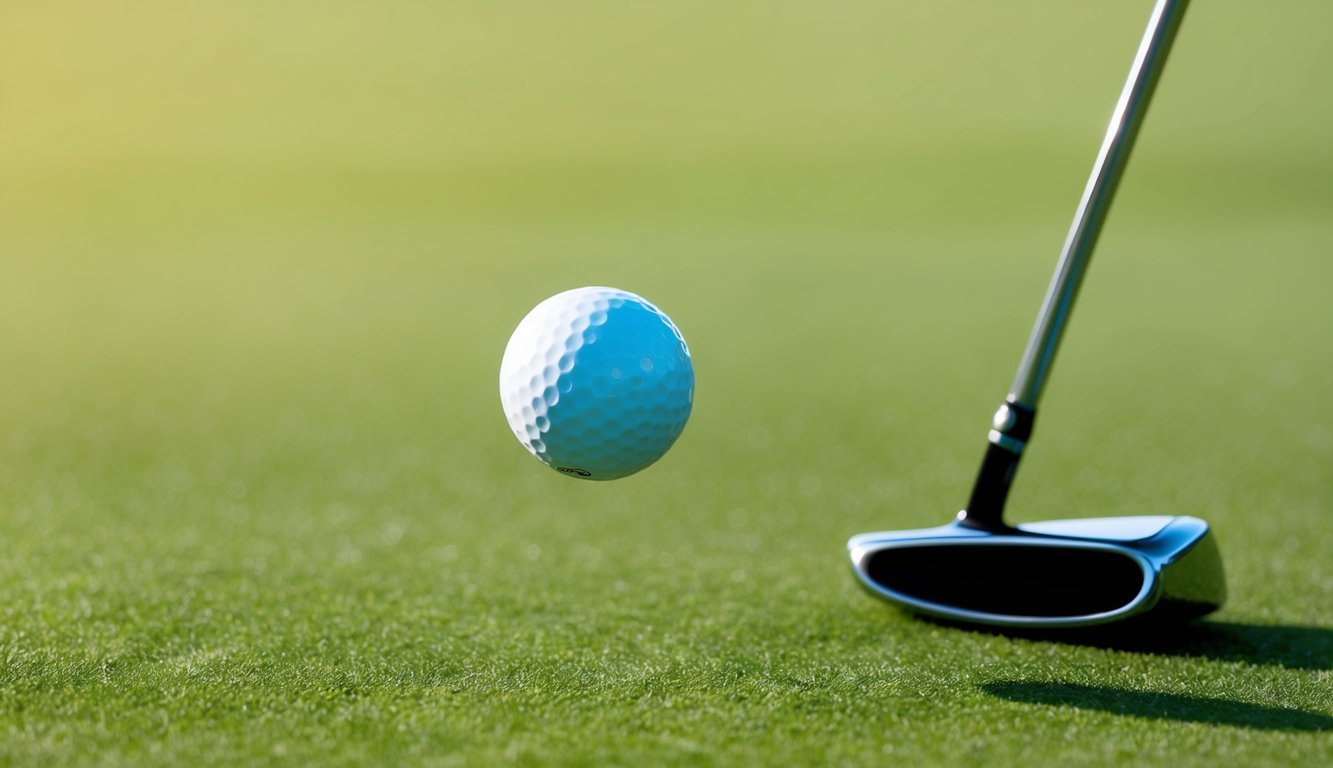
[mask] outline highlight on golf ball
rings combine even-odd
[[[666,314],[644,298],[628,291],[605,287],[586,287],[566,291],[543,301],[524,317],[510,338],[502,360],[499,381],[501,403],[515,437],[538,460],[567,476],[592,480],[611,480],[638,472],[661,458],[681,434],[693,408],[694,374],[691,356],[682,334]]]

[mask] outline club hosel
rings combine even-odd
[[[967,506],[958,516],[959,523],[974,528],[994,531],[1009,529],[1003,519],[1004,506],[1023,451],[1030,437],[1035,419],[1035,410],[1010,400],[1002,404],[996,412],[988,436],[988,445]]]

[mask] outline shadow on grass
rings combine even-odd
[[[1147,621],[1132,621],[1098,627],[1056,630],[1028,630],[988,628],[926,618],[930,622],[967,631],[1070,645],[1077,645],[1129,652],[1188,657],[1317,671],[1333,670],[1333,629],[1311,626],[1263,625],[1202,621],[1182,625]]]
[[[996,681],[980,685],[981,690],[996,697],[1016,702],[1102,711],[1117,715],[1268,730],[1315,732],[1333,730],[1333,717],[1302,710],[1272,707],[1213,698],[1056,682]]]
[[[1131,652],[1202,658],[1221,661],[1240,661],[1258,665],[1271,665],[1294,669],[1322,671],[1333,669],[1333,629],[1309,626],[1262,625],[1204,621],[1183,625],[1129,624],[1104,628],[1092,628],[1061,633],[1029,633],[1017,635],[1034,639]]]

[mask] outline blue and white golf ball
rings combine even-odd
[[[568,476],[592,480],[612,480],[638,472],[661,458],[681,434],[693,408],[694,376],[691,354],[679,329],[660,309],[635,293],[606,287],[584,287],[560,293],[540,303],[521,321],[507,345],[501,365],[499,383],[502,406],[515,437],[539,461]]]

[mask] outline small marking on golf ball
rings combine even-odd
[[[661,310],[635,293],[607,287],[588,287],[567,291],[543,301],[519,323],[505,350],[499,378],[501,402],[514,435],[534,457],[566,476],[595,480],[610,480],[632,474],[657,461],[679,437],[692,411],[694,378],[691,354],[679,330]]]

